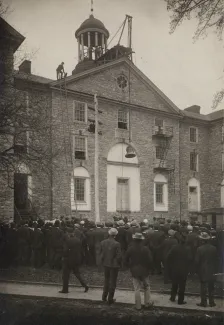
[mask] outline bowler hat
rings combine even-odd
[[[119,233],[118,232],[116,228],[111,228],[108,232],[109,235],[111,236],[115,236]]]
[[[132,235],[133,240],[134,239],[143,240],[145,239],[143,235],[141,234],[143,233],[136,233]]]

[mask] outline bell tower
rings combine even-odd
[[[94,61],[104,54],[107,48],[107,42],[109,37],[109,33],[102,22],[94,17],[93,12],[93,2],[91,8],[91,13],[88,19],[84,21],[75,33],[76,38],[78,43],[78,62],[80,63],[86,61]]]

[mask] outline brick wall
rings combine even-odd
[[[200,183],[201,193],[201,208],[202,210],[207,208],[209,204],[208,199],[210,186],[208,177],[209,173],[209,166],[208,162],[209,158],[209,148],[208,144],[209,140],[209,133],[208,131],[209,127],[208,123],[204,125],[196,120],[185,119],[181,124],[180,151],[180,160],[181,190],[181,202],[183,215],[184,219],[188,217],[188,181],[193,177],[197,179]],[[190,153],[195,149],[198,155],[199,168],[197,172],[190,171]],[[190,140],[189,132],[190,127],[196,127],[198,130],[198,143],[191,143]]]
[[[54,132],[54,144],[63,147],[60,155],[55,159],[54,180],[54,211],[56,215],[60,215],[62,209],[70,211],[70,183],[72,167],[70,160],[70,148],[68,132],[70,127],[74,133],[86,126],[81,123],[72,123],[72,118],[73,100],[80,100],[93,105],[93,96],[81,97],[69,94],[67,102],[68,112],[67,117],[65,98],[58,92],[54,92],[52,105],[54,112],[54,118],[60,124]],[[162,214],[158,212],[154,214],[153,192],[153,180],[155,176],[153,169],[154,153],[154,143],[152,139],[152,133],[156,112],[141,109],[133,107],[131,111],[132,137],[133,144],[137,153],[140,165],[140,172],[141,208],[141,212],[132,214],[138,217],[145,215],[158,216]],[[104,221],[110,215],[107,211],[107,156],[110,149],[119,139],[115,139],[115,130],[117,127],[117,109],[123,107],[122,103],[114,103],[101,99],[99,102],[99,109],[104,112],[98,116],[102,124],[99,128],[104,135],[99,136],[99,171],[100,214]],[[176,160],[175,177],[175,193],[169,192],[169,213],[163,213],[164,216],[175,217],[179,217],[180,210],[179,199],[179,157],[178,153],[179,147],[179,124],[178,120],[165,116],[164,121],[165,125],[174,127],[174,136],[171,142],[170,150],[167,157],[169,159],[171,158]],[[87,133],[88,139],[88,160],[83,162],[83,166],[87,168],[91,179],[91,212],[86,212],[87,215],[94,218],[94,135]],[[103,94],[107,97],[111,97],[111,90],[110,83],[103,85]],[[98,84],[99,94],[102,84],[102,76],[98,80],[94,79],[94,85]],[[88,110],[88,117],[94,119],[94,111]],[[144,98],[144,93],[138,93],[139,87],[136,91],[136,96]],[[79,166],[81,161],[75,161],[75,166]]]

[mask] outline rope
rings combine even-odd
[[[117,35],[120,30],[125,23],[126,21],[126,17],[125,19],[117,31],[108,44],[107,47],[110,45],[113,40]]]

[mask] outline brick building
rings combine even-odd
[[[38,214],[47,219],[65,215],[84,215],[94,219],[95,213],[95,177],[94,173],[95,135],[91,131],[94,126],[94,94],[97,93],[99,109],[99,202],[100,216],[102,221],[117,213],[138,218],[173,218],[206,220],[219,226],[223,223],[224,192],[223,163],[223,109],[207,115],[200,114],[200,106],[194,106],[181,110],[149,79],[131,61],[131,49],[120,45],[107,49],[109,33],[102,22],[90,15],[76,32],[79,61],[69,77],[55,81],[31,74],[31,61],[23,61],[14,77],[15,85],[27,93],[28,103],[31,90],[35,89],[47,101],[52,123],[49,141],[49,150],[60,149],[50,162],[50,176],[41,179],[32,171],[32,167],[24,166],[22,174],[28,174],[30,186],[24,201],[29,198]],[[15,200],[15,189],[7,192],[7,204],[1,199],[0,217],[13,218],[15,208],[21,210]],[[130,141],[136,155],[133,159],[124,157]]]

